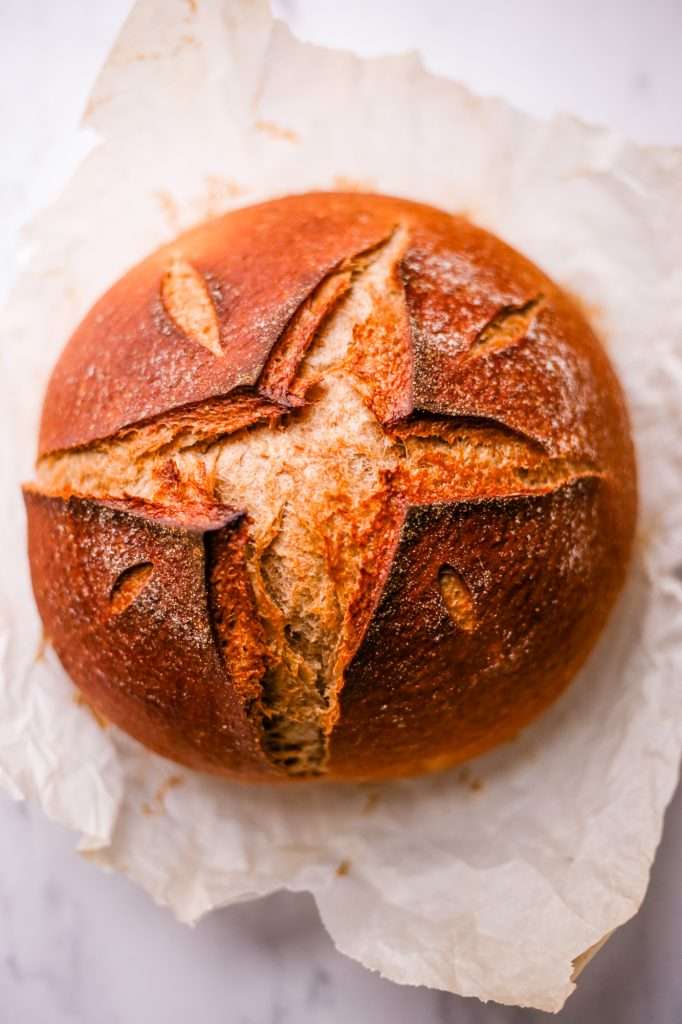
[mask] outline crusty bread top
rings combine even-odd
[[[587,418],[600,407],[591,371],[595,362],[608,365],[584,319],[570,301],[532,264],[494,237],[465,221],[419,204],[378,196],[324,193],[293,196],[232,212],[183,235],[132,269],[97,302],[68,343],[54,370],[45,399],[38,452],[42,455],[88,444],[201,403],[192,416],[212,410],[211,402],[242,391],[263,393],[261,374],[279,344],[282,381],[292,376],[305,345],[288,345],[287,331],[303,313],[309,334],[342,293],[347,281],[322,299],[314,317],[306,303],[325,280],[342,278],[347,263],[385,244],[399,227],[408,235],[399,270],[411,331],[411,344],[401,353],[407,364],[384,390],[393,393],[392,406],[384,410],[383,421],[414,410],[449,415],[492,417],[544,444],[554,454],[594,452],[594,424]],[[492,351],[516,348],[513,360],[485,360]],[[278,398],[287,401],[281,387],[274,389]],[[518,346],[528,336],[535,344]]]
[[[371,632],[371,622],[414,534],[414,510],[439,509],[480,503],[481,515],[501,499],[521,501],[568,492],[583,480],[590,485],[573,509],[596,503],[616,525],[612,560],[625,557],[634,513],[634,476],[625,410],[608,361],[577,308],[545,275],[513,250],[465,220],[413,203],[381,196],[322,194],[291,197],[232,213],[190,232],[134,268],[96,304],[63,353],[48,387],[41,431],[38,482],[43,493],[167,508],[175,522],[215,514],[245,517],[244,556],[254,613],[246,619],[222,611],[235,597],[218,570],[208,580],[215,627],[231,653],[238,688],[263,717],[265,755],[288,774],[324,773],[347,669]],[[473,564],[467,577],[445,560],[436,569],[439,602],[461,634],[475,636],[478,618]],[[572,503],[562,500],[543,505],[547,535],[571,540],[558,574],[588,562],[599,518],[583,512],[563,528]],[[147,584],[147,565],[117,586],[127,599]]]

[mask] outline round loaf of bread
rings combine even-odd
[[[466,220],[426,206],[377,195],[320,193],[294,196],[238,210],[188,232],[135,267],[100,299],[73,335],[52,374],[44,404],[36,482],[25,489],[33,589],[47,635],[72,679],[97,711],[155,751],[193,768],[242,780],[372,780],[434,771],[477,755],[512,737],[561,693],[591,650],[624,579],[635,521],[636,494],[633,452],[622,394],[605,354],[575,303],[523,256]]]

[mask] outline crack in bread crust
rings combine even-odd
[[[141,499],[178,507],[201,496],[245,512],[247,518],[230,542],[245,561],[251,592],[233,593],[231,563],[223,560],[220,537],[211,540],[207,558],[210,605],[216,641],[251,712],[261,715],[264,751],[273,765],[292,776],[324,775],[345,671],[368,626],[400,536],[407,506],[548,493],[578,478],[602,476],[589,461],[550,457],[539,442],[492,420],[412,415],[410,321],[399,271],[409,240],[408,230],[400,225],[382,245],[347,261],[328,275],[292,318],[263,370],[257,389],[188,408],[125,431],[104,442],[43,457],[38,466],[38,486],[46,493]],[[210,348],[218,344],[208,307],[201,300],[195,273],[183,266],[166,283],[166,298],[176,322]],[[480,332],[468,359],[514,344],[523,338],[543,298],[539,296],[520,307],[506,307]],[[466,631],[476,630],[476,612],[465,581],[447,564],[438,580],[454,624]],[[195,307],[193,319],[177,307],[183,294],[190,294]]]
[[[545,297],[540,294],[519,306],[509,305],[500,310],[478,334],[465,357],[465,362],[485,356],[492,352],[507,349],[519,343],[526,337],[540,310]]]
[[[66,492],[88,494],[155,494],[159,486],[158,475],[162,466],[185,450],[214,444],[217,439],[263,421],[274,422],[288,412],[288,407],[274,403],[254,394],[240,393],[181,409],[152,421],[127,428],[114,436],[84,447],[49,454],[42,457],[37,463],[37,482],[44,491],[55,494]]]
[[[161,286],[161,297],[165,310],[179,329],[189,338],[206,349],[219,358],[224,357],[220,340],[220,325],[214,304],[207,283],[199,272],[187,260],[177,257],[171,261],[162,279]]]

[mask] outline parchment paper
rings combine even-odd
[[[243,0],[140,0],[98,81],[85,121],[100,139],[59,198],[27,231],[26,264],[2,319],[0,398],[0,478],[3,532],[0,602],[0,782],[13,796],[37,799],[50,817],[80,832],[82,853],[131,877],[186,922],[215,907],[284,888],[313,891],[326,926],[340,950],[397,982],[434,986],[467,995],[557,1011],[571,991],[574,962],[634,913],[643,897],[682,748],[682,503],[682,152],[642,149],[566,117],[543,123],[424,72],[415,55],[369,61],[302,44],[271,19],[266,3]],[[42,637],[28,579],[19,481],[31,478],[39,406],[49,371],[70,332],[99,294],[136,260],[202,217],[275,194],[329,187],[373,189],[420,199],[470,216],[521,249],[584,302],[616,364],[630,400],[640,461],[642,505],[635,561],[625,594],[593,658],[566,696],[517,742],[467,767],[437,777],[382,786],[251,788],[208,779],[155,757],[111,727],[104,729],[81,703]]]

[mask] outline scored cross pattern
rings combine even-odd
[[[408,314],[399,269],[409,238],[400,226],[379,247],[348,260],[326,278],[299,309],[267,363],[259,381],[260,399],[240,393],[227,402],[211,403],[132,430],[93,447],[43,459],[42,486],[98,497],[136,497],[178,508],[198,500],[215,501],[246,514],[245,560],[256,614],[251,625],[266,654],[255,658],[234,637],[238,615],[223,614],[214,593],[212,606],[223,651],[261,689],[267,754],[289,774],[315,774],[325,771],[329,731],[334,722],[344,673],[366,632],[391,563],[386,552],[397,552],[409,509],[551,494],[581,478],[598,478],[601,471],[588,461],[549,456],[541,443],[493,419],[442,415],[410,415],[406,401],[410,354]],[[160,284],[164,309],[183,333],[218,359],[224,359],[217,316],[208,286],[199,272],[180,254],[170,262]],[[545,300],[541,293],[521,305],[502,308],[479,332],[462,362],[468,363],[519,344],[527,336]],[[455,627],[471,634],[477,630],[477,602],[453,557],[436,567],[440,595]],[[112,591],[112,614],[121,614],[149,584],[154,567],[147,561],[125,569]]]
[[[376,780],[437,770],[482,753],[511,738],[559,696],[592,649],[623,580],[636,512],[635,476],[626,411],[608,360],[575,302],[521,255],[461,217],[389,196],[319,193],[291,196],[232,211],[185,234],[132,268],[95,305],[71,337],[51,376],[41,422],[37,484],[25,489],[32,579],[45,630],[66,670],[98,712],[153,749],[191,767],[241,779],[323,776],[331,780]]]

